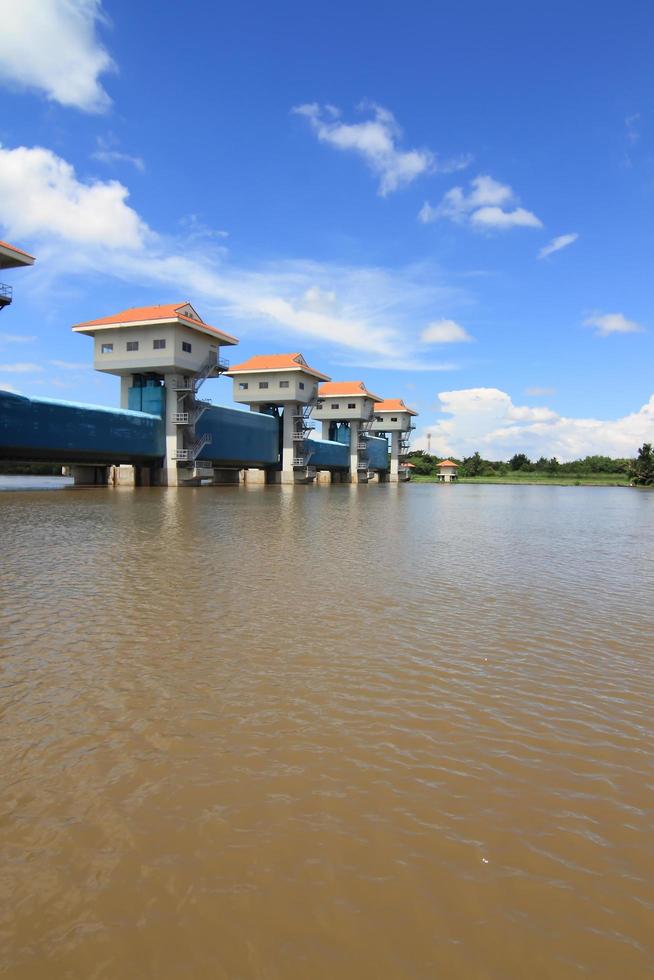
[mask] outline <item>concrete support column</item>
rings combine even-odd
[[[297,413],[299,409],[297,404],[293,403],[284,406],[282,421],[282,460],[281,483],[295,483],[295,475],[293,465],[293,460],[295,453],[293,441],[293,432],[294,428],[293,419],[293,415]]]
[[[171,486],[177,486],[179,482],[177,462],[175,454],[177,450],[183,448],[181,428],[174,421],[174,417],[178,410],[177,392],[172,388],[177,378],[172,375],[165,375],[165,441],[166,449],[163,478],[164,485]]]
[[[349,478],[351,483],[367,482],[367,474],[358,470],[359,454],[358,444],[360,436],[360,421],[354,420],[349,422],[350,428],[350,447],[349,470]]]
[[[262,485],[267,483],[266,470],[262,469],[249,468],[244,471],[245,475],[245,483],[248,485]]]
[[[328,470],[319,470],[316,474],[316,482],[319,484],[332,484],[332,473]]]
[[[321,424],[321,438],[324,440],[329,440],[330,436],[329,437],[330,427],[331,422],[327,420],[323,420]]]
[[[120,380],[120,405],[121,409],[129,409],[129,391],[132,386],[132,376],[130,375],[125,376],[121,375]]]
[[[391,431],[391,444],[389,482],[399,482],[399,467],[400,439],[401,433],[398,431]]]

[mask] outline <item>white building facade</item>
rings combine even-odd
[[[204,322],[190,303],[185,303],[133,308],[102,318],[75,325],[72,331],[92,336],[94,344],[94,369],[121,377],[121,407],[148,411],[148,404],[156,404],[156,398],[144,403],[140,398],[140,392],[148,388],[163,388],[161,395],[165,417],[166,451],[162,483],[172,485],[201,478],[198,457],[209,437],[196,438],[195,424],[209,405],[197,397],[200,385],[208,378],[219,376],[229,366],[221,355],[221,348],[238,344],[236,338]]]

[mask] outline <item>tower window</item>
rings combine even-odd
[[[244,391],[248,389],[249,385],[245,382],[239,382],[238,386],[240,391]]]
[[[166,339],[153,339],[153,349],[165,349],[166,345]]]
[[[139,341],[127,341],[126,346],[126,350],[130,352],[139,351]]]
[[[304,390],[305,386],[305,383],[303,382],[299,382],[299,388],[302,390]]]
[[[113,351],[113,343],[105,343],[101,345],[101,353],[104,354],[112,353]]]
[[[182,344],[182,351],[187,353],[191,353],[192,351],[192,343],[183,341]]]
[[[396,417],[391,417],[391,421],[393,422],[397,422],[398,420],[398,418]]]
[[[347,409],[355,409],[356,407],[356,403],[348,403],[347,407],[349,408]]]
[[[268,389],[270,383],[266,382],[259,382],[258,385],[259,389]]]
[[[339,403],[332,403],[331,405],[331,409],[339,409],[340,405]]]
[[[281,388],[289,388],[289,382],[287,381],[280,381],[279,386]]]

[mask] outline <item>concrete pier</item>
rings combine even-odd
[[[74,486],[107,486],[108,484],[110,467],[101,465],[74,464],[70,468],[70,473],[74,480]]]

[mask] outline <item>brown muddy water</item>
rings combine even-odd
[[[0,974],[18,980],[223,978],[230,980],[405,978],[641,980],[654,972],[654,607],[654,494],[618,488],[415,486],[89,490],[0,494],[0,709]]]

